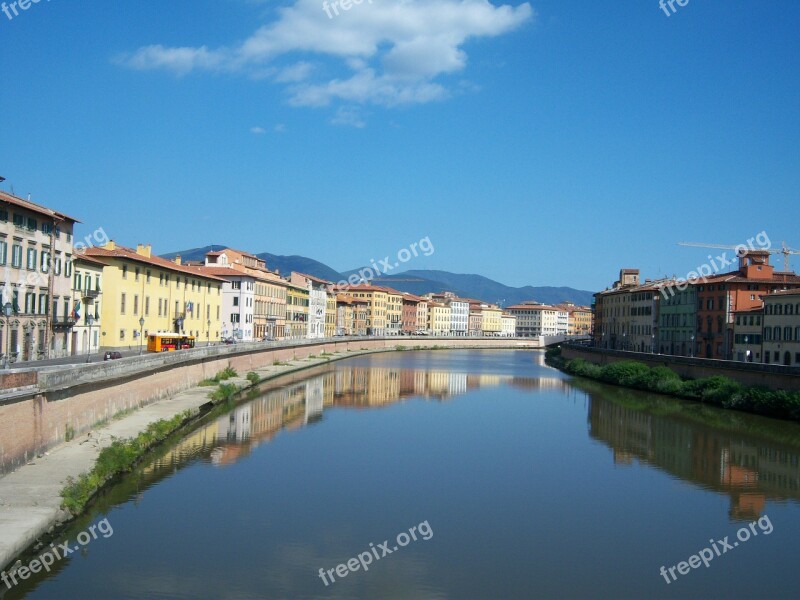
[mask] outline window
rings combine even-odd
[[[51,261],[49,252],[43,250],[41,254],[41,271],[46,274],[49,270]]]
[[[777,326],[776,325],[773,329],[773,340],[776,341],[781,341],[781,328]],[[777,357],[776,360],[778,360]]]
[[[79,290],[83,289],[82,288],[82,275],[81,273],[77,273],[76,272],[75,277],[74,289]]]
[[[9,221],[8,220],[8,211],[5,209],[0,209],[0,221],[5,222]]]
[[[19,244],[14,244],[12,247],[12,267],[16,268],[20,268],[22,263],[22,246]]]
[[[127,279],[127,273],[128,269],[127,265],[122,265],[122,277],[123,279]]]
[[[0,265],[5,265],[7,261],[7,242],[3,241],[0,241]]]
[[[67,277],[72,277],[73,265],[71,256],[67,255],[65,263],[65,276]]]
[[[39,294],[39,314],[46,315],[49,304],[47,294]]]
[[[29,271],[36,271],[36,248],[28,248],[28,258],[27,267]]]
[[[25,308],[24,312],[28,314],[35,314],[35,294],[31,293],[26,293],[25,298]]]
[[[792,328],[787,326],[788,327],[784,327],[783,335],[785,341],[793,341],[792,338]]]
[[[24,219],[23,215],[15,213],[14,212],[13,218],[13,222],[16,227],[23,227],[24,225]]]
[[[146,283],[150,283],[151,276],[151,272],[148,268],[148,270],[146,270]]]
[[[124,329],[120,329],[120,334],[119,338],[121,341],[125,339],[125,331]]]
[[[62,270],[62,260],[60,256],[56,258],[54,264],[54,271],[55,275],[60,275]]]
[[[233,298],[233,305],[234,307],[238,307],[239,305],[239,298],[235,296]]]
[[[135,278],[134,276],[135,281],[139,281],[140,274],[140,270],[139,267],[135,267]]]
[[[27,220],[27,227],[29,231],[36,231],[38,227],[37,219],[30,217]]]
[[[134,295],[133,304],[133,315],[138,315],[139,311],[139,297],[138,295]]]
[[[124,315],[126,310],[126,293],[122,292],[121,295],[120,313]]]
[[[48,235],[52,233],[53,228],[52,224],[47,222],[43,222],[41,228],[42,233]]]

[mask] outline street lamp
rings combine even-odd
[[[653,334],[651,334],[651,340],[652,338],[651,345],[651,351],[654,355],[655,353],[655,335]]]
[[[209,318],[207,321],[207,345],[210,345],[210,328],[211,322]]]
[[[622,350],[625,351],[626,349],[626,332],[623,331],[623,339]]]
[[[3,313],[6,317],[6,323],[7,349],[6,353],[4,357],[4,363],[3,368],[5,369],[9,368],[10,348],[10,340],[11,336],[10,325],[10,317],[13,311],[13,305],[10,301],[5,303],[2,308]]]
[[[87,357],[86,362],[89,363],[91,362],[91,355],[90,357],[91,349],[91,344],[92,344],[91,340],[92,326],[94,322],[94,317],[89,314],[86,318],[87,323],[89,327],[89,331],[87,349]]]
[[[139,355],[143,354],[142,353],[142,337],[143,327],[145,323],[145,319],[142,316],[139,320],[140,330],[140,334]]]
[[[690,351],[690,357],[693,357],[694,347],[694,343],[695,337],[696,336],[692,335],[690,337],[691,342]]]

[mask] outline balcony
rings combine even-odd
[[[100,296],[100,291],[96,290],[90,290],[86,289],[88,290],[84,290],[83,295],[84,299],[89,300],[93,300]]]

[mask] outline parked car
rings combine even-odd
[[[104,361],[120,359],[123,357],[119,351],[107,351],[104,355]]]
[[[234,338],[230,337],[229,338],[225,338],[223,341],[223,343],[228,345],[237,343],[236,342],[236,340]]]

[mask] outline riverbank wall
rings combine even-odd
[[[601,366],[619,361],[632,360],[642,363],[650,367],[667,367],[685,379],[700,379],[715,376],[722,376],[749,387],[763,387],[773,390],[800,391],[800,369],[775,365],[706,359],[605,349],[569,344],[565,344],[561,346],[562,357],[567,360],[579,358]]]

